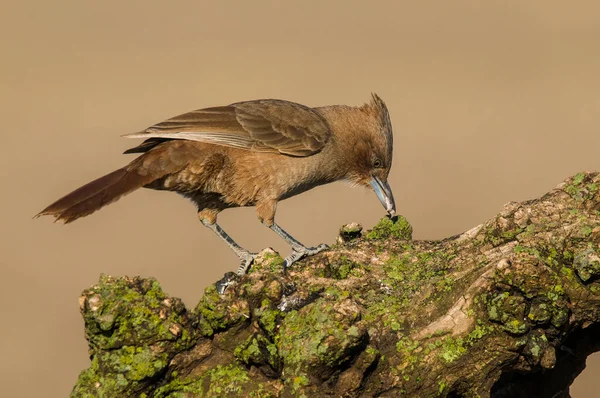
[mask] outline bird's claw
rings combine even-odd
[[[230,285],[234,285],[239,279],[242,276],[246,273],[254,261],[258,253],[247,253],[243,253],[240,255],[241,263],[236,273],[231,272],[227,272],[220,280],[215,283],[217,290],[220,295],[223,295]]]
[[[241,262],[241,263],[237,271],[237,275],[241,276],[246,274],[246,273],[254,261],[258,254],[259,253],[251,253],[247,252],[240,256]]]
[[[329,245],[325,244],[321,244],[316,247],[311,248],[309,249],[317,252],[311,254],[309,255],[313,255],[329,249],[330,248]]]
[[[283,273],[285,274],[288,267],[289,267],[294,263],[305,257],[314,255],[319,253],[325,250],[329,249],[329,246],[325,244],[321,244],[315,247],[298,247],[294,248],[292,252],[289,256],[284,259],[283,268]]]
[[[223,295],[229,286],[230,286],[236,283],[237,279],[239,279],[238,275],[232,272],[228,272],[224,275],[225,276],[215,283],[217,290],[217,291],[219,295]]]

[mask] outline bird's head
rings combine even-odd
[[[348,167],[344,179],[354,185],[364,186],[373,190],[390,216],[394,216],[396,212],[394,198],[388,182],[388,177],[392,163],[393,138],[391,122],[386,104],[374,93],[370,102],[353,110],[348,116],[348,124],[345,129],[343,140],[345,144],[343,156]]]

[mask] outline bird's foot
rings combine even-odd
[[[254,261],[258,253],[243,252],[245,253],[238,254],[241,260],[241,264],[238,269],[236,273],[232,272],[227,272],[220,280],[215,283],[217,290],[220,295],[223,295],[230,286],[235,285],[239,281],[240,277],[244,275],[248,270]]]
[[[232,272],[228,272],[224,275],[225,276],[215,283],[217,290],[217,291],[219,295],[223,295],[229,286],[234,285],[240,277],[238,275]]]
[[[258,254],[259,253],[253,253],[247,252],[240,255],[240,257],[241,263],[237,271],[237,275],[241,276],[246,274],[248,270],[251,266]]]
[[[307,248],[302,246],[293,248],[293,252],[287,257],[285,259],[283,265],[283,273],[285,274],[288,267],[289,267],[294,263],[299,260],[305,257],[314,255],[319,253],[325,250],[329,249],[329,246],[325,244],[320,244],[319,246]]]

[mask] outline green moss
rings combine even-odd
[[[232,304],[225,296],[219,294],[215,285],[210,285],[205,290],[204,295],[195,310],[200,319],[199,329],[203,336],[209,337],[218,331],[223,330],[231,326],[249,319],[249,311],[248,307],[241,306],[246,302],[237,302]]]
[[[591,248],[583,250],[576,254],[574,259],[573,266],[579,277],[583,282],[587,282],[593,279],[600,277],[600,256],[597,251]]]
[[[547,298],[554,302],[558,300],[564,296],[565,292],[563,286],[559,284],[555,285],[553,285],[551,289],[546,293]]]
[[[274,398],[279,396],[280,395],[275,392],[270,390],[267,390],[263,384],[259,382],[256,389],[251,391],[250,391],[248,396],[251,398]]]
[[[444,278],[437,282],[436,285],[436,289],[439,291],[451,292],[455,282],[456,281],[452,278],[448,277],[444,277]]]
[[[531,349],[531,353],[532,353],[534,357],[539,357],[541,353],[541,347],[540,349],[539,345],[535,344],[536,345],[533,345]]]
[[[98,356],[103,368],[109,367],[112,373],[121,373],[129,381],[138,381],[154,376],[165,368],[168,363],[168,357],[166,353],[161,353],[150,347],[140,347],[126,346],[120,349],[104,352]]]
[[[462,338],[454,338],[448,337],[443,340],[440,356],[447,363],[452,363],[463,355],[467,350],[465,346]]]
[[[552,314],[551,310],[550,305],[543,301],[536,300],[531,304],[529,312],[527,316],[529,319],[538,324],[544,324],[551,320]]]
[[[267,301],[267,303],[263,302],[263,305],[259,309],[255,310],[255,315],[258,320],[259,325],[267,332],[267,334],[273,338],[276,335],[278,320],[283,318],[285,315],[284,313],[275,308],[270,307],[270,302]]]
[[[270,365],[275,370],[279,370],[279,357],[276,344],[271,341],[261,334],[252,334],[246,341],[235,348],[234,353],[235,357],[241,362],[247,365]]]
[[[419,341],[415,340],[411,340],[411,339],[407,337],[402,337],[396,344],[396,350],[400,353],[407,355],[415,351],[419,346]]]
[[[580,185],[584,180],[585,178],[585,173],[581,172],[580,172],[573,177],[572,184],[576,186]]]
[[[476,341],[481,339],[488,334],[494,331],[495,327],[492,325],[486,325],[482,323],[478,322],[474,329],[467,335],[466,340],[466,345],[473,345]]]
[[[89,369],[82,372],[71,396],[131,396],[134,391],[140,391],[167,367],[169,361],[178,353],[192,346],[195,340],[188,314],[181,300],[169,297],[163,293],[158,283],[153,279],[129,278],[115,278],[103,275],[97,285],[84,291],[82,310],[92,361]]]
[[[376,357],[380,354],[380,351],[376,349],[376,348],[372,346],[368,346],[365,350],[365,351],[369,356]]]
[[[484,241],[490,243],[495,247],[503,244],[510,241],[514,240],[518,235],[522,233],[526,229],[519,227],[509,230],[503,231],[496,227],[493,226],[486,230],[484,236],[485,236]]]
[[[438,394],[441,395],[443,395],[442,394],[446,388],[446,384],[445,380],[442,380],[438,382]]]
[[[596,182],[591,182],[584,184],[585,181],[588,176],[586,173],[577,173],[573,178],[570,184],[568,184],[562,189],[567,193],[576,200],[580,202],[591,199],[598,191],[599,186]]]
[[[527,339],[523,352],[524,356],[528,357],[529,360],[533,363],[539,363],[542,359],[545,352],[549,349],[550,345],[546,336],[541,330],[537,330],[530,334]]]
[[[207,396],[215,395],[218,396],[222,396],[227,394],[238,393],[242,391],[244,383],[250,381],[247,371],[241,367],[234,364],[226,366],[221,366],[219,365],[215,368],[207,372],[210,379],[210,385],[206,392]]]
[[[114,376],[110,376],[104,377],[98,374],[97,369],[97,362],[92,361],[92,366],[80,373],[76,384],[71,392],[70,397],[75,398],[82,398],[103,397],[118,396],[124,393],[124,388],[125,386],[119,384]]]
[[[364,321],[368,324],[377,327],[383,326],[386,327],[390,327],[394,325],[395,331],[402,330],[403,320],[399,317],[403,309],[411,303],[407,297],[401,297],[398,295],[388,295],[382,296],[374,294],[370,294],[367,303],[367,308],[364,317]]]
[[[307,377],[303,375],[300,375],[293,378],[292,379],[292,388],[294,393],[295,393],[299,392],[302,388],[303,387],[310,385],[310,381]]]
[[[428,281],[434,278],[443,277],[447,272],[451,258],[450,254],[443,252],[421,252],[417,253],[411,252],[406,252],[400,255],[391,257],[384,265],[384,270],[388,278],[386,282],[394,286],[400,287],[405,294],[410,295],[418,290]],[[440,286],[444,291],[447,285],[452,285],[453,281],[447,281],[443,279]]]
[[[525,300],[522,296],[516,295],[512,295],[508,292],[503,292],[497,294],[490,299],[485,299],[486,302],[488,314],[490,320],[502,324],[502,329],[512,334],[519,335],[526,333],[529,329],[528,323],[524,321],[526,304]]]
[[[272,279],[268,284],[267,282],[262,290],[262,295],[270,300],[279,301],[283,295],[284,287],[281,281],[276,279]],[[277,273],[272,275],[278,275]]]
[[[365,329],[356,323],[359,318],[358,306],[354,313],[351,306],[346,306],[347,300],[338,302],[335,306],[330,302],[321,299],[297,311],[292,311],[288,313],[282,323],[279,335],[278,350],[289,374],[294,375],[302,374],[312,369],[323,368],[332,369],[350,358],[351,354],[364,343]],[[336,309],[337,305],[344,305],[344,311],[339,313]]]
[[[412,227],[405,218],[401,216],[397,216],[395,220],[388,217],[382,218],[376,226],[366,234],[367,239],[374,240],[386,239],[391,238],[403,240],[412,240]]]
[[[163,386],[158,388],[154,394],[154,398],[184,398],[187,393],[203,397],[242,396],[251,396],[252,392],[256,395],[257,390],[263,389],[263,386],[252,382],[246,370],[242,367],[236,364],[232,364],[225,366],[219,365],[212,369],[208,370],[198,377],[194,378],[175,379]]]
[[[500,318],[500,315],[498,311],[498,307],[494,305],[490,305],[488,309],[488,315],[491,320],[497,320],[497,322]]]
[[[84,296],[86,300],[82,309],[86,330],[86,336],[93,351],[117,348],[127,345],[140,345],[151,344],[161,341],[170,341],[179,348],[184,349],[188,347],[193,343],[190,338],[191,329],[187,328],[186,310],[181,300],[169,297],[163,293],[157,281],[153,279],[127,278],[113,278],[102,274],[99,284],[85,291]]]
[[[152,395],[153,398],[184,398],[186,392],[198,396],[202,396],[203,392],[203,388],[204,376],[199,378],[174,378],[169,382],[157,388]]]
[[[547,265],[552,266],[556,266],[558,265],[560,261],[560,257],[559,253],[555,247],[549,247],[542,253],[540,253],[540,256],[545,258],[544,260]]]
[[[566,277],[570,280],[573,281],[577,278],[575,273],[574,270],[566,266],[563,266],[560,270],[561,274]]]
[[[580,229],[579,234],[582,238],[586,238],[590,236],[592,234],[593,228],[589,225],[583,225]]]
[[[73,397],[96,397],[129,396],[150,383],[152,378],[164,370],[168,364],[168,355],[163,352],[158,352],[150,347],[137,347],[127,346],[120,349],[107,351],[93,357],[90,368],[81,373],[71,395]]]
[[[565,324],[568,320],[569,314],[569,312],[567,308],[559,307],[555,307],[553,311],[553,314],[551,320],[551,324],[556,327],[559,328]]]
[[[258,336],[252,335],[245,343],[235,348],[234,354],[239,360],[247,364],[256,363],[261,363],[262,355],[261,348],[259,344],[259,339],[263,340],[265,338],[259,334]]]
[[[420,345],[419,341],[411,339],[407,337],[402,337],[396,344],[396,351],[400,354],[403,365],[402,367],[398,369],[402,375],[406,376],[410,372],[414,370],[416,365],[421,361],[422,357],[420,353],[424,350],[420,349]]]
[[[503,324],[503,329],[512,334],[517,335],[522,335],[526,333],[529,329],[529,325],[525,322],[521,320],[517,319],[513,319]]]
[[[525,253],[535,257],[539,259],[543,259],[542,258],[538,249],[521,245],[516,245],[513,250],[516,254]]]
[[[538,231],[539,226],[535,224],[530,224],[526,226],[525,230],[521,233],[521,237],[526,238],[530,238],[534,236]]]
[[[385,275],[380,284],[380,288],[366,291],[360,297],[366,308],[364,319],[366,323],[375,328],[386,327],[392,327],[394,331],[400,331],[404,322],[403,315],[406,309],[413,301],[414,296],[425,286],[433,284],[436,288],[428,293],[427,299],[435,300],[444,299],[455,283],[453,279],[446,276],[448,271],[452,266],[451,262],[454,256],[451,248],[445,251],[420,251],[409,244],[405,244],[399,254],[392,255],[382,267]]]
[[[267,269],[273,273],[282,271],[284,260],[277,252],[264,252],[260,261],[256,261],[248,273],[256,272],[262,269]]]
[[[346,256],[341,256],[340,258],[336,259],[329,265],[328,270],[329,268],[328,276],[340,280],[345,279],[351,276],[360,277],[364,273],[360,270],[368,267],[355,262],[351,260]]]

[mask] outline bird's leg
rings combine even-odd
[[[295,262],[306,256],[311,256],[323,251],[329,248],[329,246],[325,244],[321,244],[315,247],[307,247],[294,238],[284,230],[277,224],[274,222],[269,228],[275,232],[281,237],[289,244],[291,245],[293,250],[291,254],[284,259],[283,270],[285,274],[286,268],[290,266]]]
[[[283,272],[285,273],[287,268],[297,261],[304,257],[316,254],[329,248],[326,244],[322,244],[316,247],[307,247],[294,238],[274,222],[274,218],[276,209],[277,201],[275,200],[270,200],[257,204],[257,214],[260,221],[275,232],[289,244],[290,244],[293,250],[289,256],[284,259]]]
[[[257,253],[252,253],[241,247],[216,223],[211,224],[203,222],[203,224],[214,232],[220,237],[222,238],[241,260],[241,264],[237,271],[238,276],[244,275],[247,271],[256,257]]]
[[[227,243],[227,244],[241,260],[241,264],[236,273],[241,276],[245,274],[253,262],[257,254],[258,253],[252,253],[238,245],[216,222],[216,212],[210,212],[206,210],[203,210],[198,213],[199,218],[203,225],[212,230],[218,236]]]

